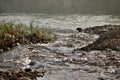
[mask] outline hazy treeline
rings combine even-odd
[[[120,0],[0,0],[0,12],[27,12],[32,12],[30,13],[34,12],[49,13],[92,13],[90,14],[95,13],[99,13],[114,14],[119,14],[120,12],[120,8],[119,10],[120,4]]]

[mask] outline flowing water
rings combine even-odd
[[[17,23],[23,23],[27,25],[29,25],[30,21],[33,21],[35,25],[39,25],[41,27],[45,27],[61,29],[69,29],[74,30],[78,27],[82,28],[91,27],[99,25],[114,24],[120,24],[120,16],[106,15],[82,15],[78,14],[64,15],[56,15],[40,14],[28,14],[22,13],[24,14],[20,13],[22,14],[18,13],[13,13],[9,14],[11,13],[7,14],[9,13],[4,14],[6,13],[0,15],[0,22],[3,21],[15,21]]]
[[[119,6],[120,8],[120,0],[0,0],[0,22],[8,22],[12,21],[16,23],[17,24],[22,23],[28,25],[29,25],[32,20],[34,26],[44,27],[49,29],[54,33],[58,35],[58,40],[53,43],[43,44],[38,43],[38,44],[25,45],[23,46],[20,45],[16,47],[10,51],[0,54],[0,70],[2,69],[6,70],[8,69],[23,68],[28,68],[28,67],[33,69],[40,68],[45,68],[46,72],[44,76],[37,79],[40,80],[105,80],[101,78],[99,79],[97,78],[102,77],[103,77],[107,80],[119,80],[120,78],[119,77],[120,69],[113,66],[107,66],[107,68],[104,68],[104,63],[105,61],[109,63],[109,59],[108,58],[110,54],[110,52],[104,51],[93,51],[89,52],[79,51],[74,51],[73,53],[73,50],[84,46],[88,44],[93,42],[99,36],[95,35],[91,35],[86,33],[80,32],[80,33],[76,31],[77,26],[78,27],[85,29],[84,28],[103,25],[112,24],[120,24],[120,17],[119,15],[120,11]],[[111,54],[116,54],[116,53],[120,54],[120,52],[112,51]],[[36,64],[34,65],[28,65],[32,62]],[[117,75],[115,74],[111,74],[117,70]]]
[[[14,21],[16,24],[21,23],[28,25],[31,21],[35,22],[33,24],[40,27],[44,27],[48,28],[54,33],[58,35],[58,40],[53,43],[43,44],[35,44],[22,46],[20,45],[15,48],[14,49],[3,54],[0,54],[0,68],[5,69],[10,69],[8,68],[14,69],[20,67],[24,68],[29,67],[33,69],[36,68],[44,67],[46,71],[45,76],[41,78],[38,78],[38,80],[98,80],[98,77],[101,76],[103,71],[105,70],[100,67],[97,67],[91,66],[86,63],[87,60],[94,61],[93,56],[94,54],[101,53],[101,51],[95,51],[89,52],[88,58],[80,57],[82,54],[87,52],[73,52],[74,49],[79,48],[88,44],[95,40],[98,36],[96,35],[92,35],[84,33],[83,32],[79,33],[75,30],[77,27],[84,28],[91,27],[99,25],[114,24],[120,24],[120,16],[104,15],[82,15],[78,14],[68,15],[57,15],[39,14],[35,14],[11,13],[12,14],[5,13],[0,15],[0,22],[6,21],[4,22]],[[29,63],[31,62],[35,62],[35,64],[34,66],[30,66]],[[105,56],[106,55],[102,55],[103,59]],[[109,75],[109,77],[113,77],[111,76]],[[112,52],[115,53],[117,52]],[[118,79],[113,79],[116,80]]]

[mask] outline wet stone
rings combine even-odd
[[[104,78],[100,77],[99,76],[98,80],[106,80]]]
[[[82,28],[77,28],[75,29],[79,32],[82,32]]]
[[[116,69],[115,72],[116,74],[120,74],[120,68],[118,69]]]
[[[33,80],[28,77],[22,77],[17,79],[18,80]]]
[[[117,74],[116,79],[120,79],[120,75],[118,75]]]
[[[33,70],[29,68],[25,68],[26,73],[27,72],[31,72]]]
[[[22,69],[10,70],[6,72],[1,72],[0,75],[0,80],[36,80],[38,76],[39,77],[43,77],[43,76],[45,72],[46,71],[39,69],[41,70],[36,70],[32,71],[32,69],[28,68],[26,68],[24,72]]]
[[[85,31],[85,32],[94,34],[98,34],[99,36],[99,38],[91,44],[88,45],[79,49],[80,50],[90,51],[91,50],[104,50],[108,49],[108,48],[113,50],[120,51],[120,42],[119,44],[120,40],[120,25],[102,25],[104,26],[99,26],[95,27],[97,26],[91,28],[87,28]]]
[[[30,66],[34,66],[36,63],[37,62],[31,61],[29,64]]]

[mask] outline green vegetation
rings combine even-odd
[[[53,35],[48,29],[44,28],[40,28],[36,26],[33,26],[32,22],[31,21],[30,26],[27,26],[23,24],[16,24],[13,22],[11,22],[7,23],[4,22],[0,23],[0,51],[4,51],[8,50],[17,45],[17,43],[23,44],[36,43],[46,43],[55,41],[57,39],[56,35]]]

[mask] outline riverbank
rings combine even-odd
[[[120,40],[120,25],[106,25],[102,26],[96,26],[91,28],[87,28],[83,31],[90,34],[95,34],[99,35],[99,38],[91,44],[88,45],[80,49],[81,50],[89,51],[92,50],[104,50],[109,49],[113,50],[120,51],[120,42],[119,44]]]
[[[33,26],[33,25],[32,21],[29,26],[27,26],[23,24],[15,24],[14,22],[10,22],[6,23],[2,22],[4,23],[0,23],[0,52],[6,51],[9,50],[14,47],[18,45],[23,45],[33,43],[46,43],[54,41],[58,38],[53,34],[46,28],[40,28],[37,26]]]

